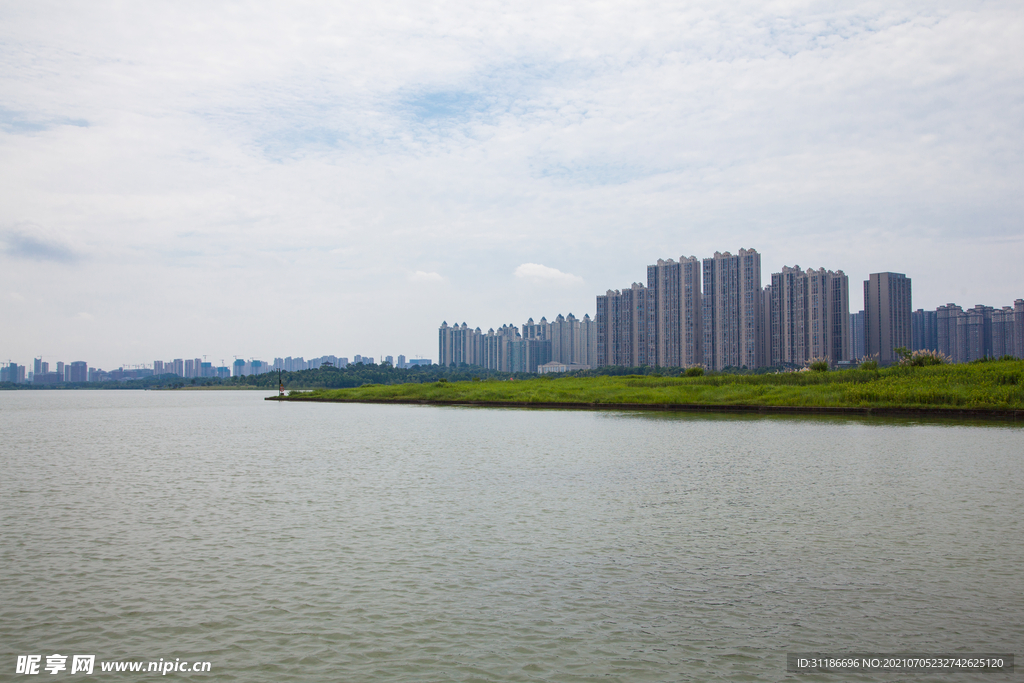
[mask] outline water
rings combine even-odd
[[[787,675],[785,652],[1024,652],[1022,489],[1024,430],[1016,426],[851,419],[686,415],[264,402],[262,392],[25,392],[0,392],[0,679],[13,678],[17,654],[94,654],[99,661],[210,661],[211,674],[170,673],[167,680],[280,681],[421,681],[1008,680],[1004,674]],[[152,680],[154,675],[101,672],[97,678]]]

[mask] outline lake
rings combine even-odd
[[[144,675],[100,671],[101,661],[211,662],[210,673],[168,672],[166,680],[271,681],[654,681],[903,680],[893,674],[787,674],[785,653],[1020,653],[1024,641],[1023,428],[1010,423],[903,420],[264,402],[265,391],[0,391],[0,671],[13,676],[18,655],[95,655],[97,678],[152,680]],[[1009,680],[1009,674],[914,673],[912,681]]]

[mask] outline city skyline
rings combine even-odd
[[[693,307],[694,319],[689,328],[681,334],[677,331],[674,340],[671,333],[661,332],[662,328],[671,326],[661,313],[656,322],[651,322],[651,329],[659,331],[651,337],[653,346],[634,349],[630,351],[630,360],[610,364],[642,365],[646,364],[677,367],[704,365],[713,369],[720,369],[734,364],[729,362],[716,362],[713,351],[706,359],[705,345],[713,343],[714,333],[702,329],[704,323],[714,306],[709,309],[705,308],[701,286],[701,273],[703,269],[705,277],[714,277],[714,264],[743,258],[752,259],[756,279],[768,280],[761,288],[762,297],[752,318],[760,327],[753,336],[757,350],[749,349],[747,359],[756,358],[755,367],[792,363],[798,342],[783,338],[779,331],[783,324],[783,318],[772,318],[770,312],[774,295],[778,300],[779,314],[788,307],[784,302],[796,296],[804,298],[804,293],[795,294],[792,278],[798,276],[804,281],[813,277],[819,278],[822,291],[836,288],[831,282],[839,277],[844,296],[849,297],[849,278],[841,269],[836,272],[823,268],[802,270],[799,265],[789,266],[783,264],[776,273],[772,267],[761,274],[760,260],[761,254],[755,249],[748,250],[742,249],[735,255],[717,252],[703,263],[699,258],[682,256],[679,261],[658,259],[656,264],[647,266],[648,282],[660,283],[653,289],[635,282],[631,287],[620,290],[608,290],[606,296],[598,295],[595,312],[600,308],[601,300],[611,296],[633,296],[641,289],[644,293],[643,305],[662,312],[672,307],[661,303],[672,289],[676,289],[674,305],[685,311],[688,305]],[[860,310],[855,310],[858,306],[858,297],[854,296],[852,301],[843,301],[841,307],[835,311],[835,319],[841,321],[834,338],[840,340],[838,347],[834,341],[807,339],[808,349],[799,351],[805,359],[819,357],[832,357],[838,353],[841,358],[857,359],[878,354],[877,350],[869,354],[869,344],[863,328],[869,287],[869,283],[881,276],[907,277],[901,273],[871,273],[863,282],[865,299],[860,299]],[[941,351],[956,363],[986,355],[982,351],[979,356],[980,341],[974,341],[975,348],[974,352],[960,351],[952,341],[943,347],[938,341],[945,333],[932,330],[931,337],[922,337],[921,323],[912,328],[909,316],[902,324],[906,325],[899,338],[902,342],[890,345],[894,347],[902,344],[911,349],[932,349]],[[216,368],[231,368],[240,362],[259,361],[264,367],[276,370],[279,366],[287,371],[285,366],[279,364],[294,358],[271,355],[233,356],[230,363],[222,358],[218,367],[209,355],[177,359],[181,364],[200,363]],[[371,362],[382,362],[386,360],[396,366],[395,358],[417,360],[432,359],[439,364],[444,356],[435,346],[433,353],[437,358],[422,353],[414,356],[403,354],[379,354],[375,356],[362,356],[356,353],[349,356],[324,355],[311,357],[310,361],[329,358],[336,362],[339,358],[346,363]],[[969,310],[969,314],[985,310],[990,319],[994,314],[998,323],[1002,324],[1002,316],[1007,315],[1011,325],[1015,314],[1020,325],[1021,299],[1013,298],[1007,302],[979,303]],[[944,315],[943,311],[956,309],[962,317],[964,307],[952,302],[937,306],[933,309],[922,309],[908,290],[905,295],[909,303],[911,315],[927,314],[931,317],[928,325],[936,329],[936,315],[940,318]],[[156,375],[159,367],[171,361],[154,360],[149,362],[123,363],[111,363],[108,369],[102,368],[102,364],[85,363],[90,370],[94,368],[108,372],[112,370],[153,370]],[[57,366],[70,366],[84,361],[67,361],[68,354],[33,355],[32,361],[37,367],[41,361],[46,372],[45,365],[52,362]],[[696,285],[701,300],[685,302],[682,292],[687,281]],[[0,360],[0,364],[6,366],[12,363],[25,368],[25,378],[33,376],[33,370],[20,359],[11,357]],[[688,336],[699,335],[703,342],[696,349],[691,341],[688,348],[680,341]],[[499,337],[505,329],[518,338],[519,332],[516,323],[501,326],[498,332]],[[592,318],[589,312],[577,319],[570,311],[569,320],[585,321],[589,324],[596,323],[596,315]],[[472,363],[495,369],[501,368],[501,361]],[[595,335],[592,354],[597,359],[608,356],[599,356],[597,339]],[[202,375],[176,372],[183,377],[198,377]],[[829,316],[827,305],[823,303],[822,317]],[[992,348],[1009,348],[998,340]],[[563,357],[556,353],[550,360],[561,362]],[[890,363],[894,358],[886,356],[880,359]],[[534,326],[532,316],[524,326]],[[559,313],[551,322],[565,318]],[[540,325],[547,325],[546,318],[542,316]],[[302,361],[306,356],[295,356],[296,360]],[[459,323],[453,323],[452,328],[457,330]],[[812,286],[809,282],[801,286],[808,288]],[[966,348],[966,343],[962,338],[960,344]],[[711,263],[713,271],[706,271]],[[476,327],[477,334],[482,333],[481,329]],[[664,359],[672,359],[680,362],[671,362]],[[681,324],[677,318],[675,325]]]
[[[723,244],[757,244],[764,262],[840,267],[854,283],[877,271],[913,274],[916,308],[1012,304],[1024,247],[1024,143],[1018,129],[1024,90],[1024,11],[1018,3],[884,4],[645,3],[590,5],[547,3],[443,7],[395,2],[380,8],[316,4],[241,13],[225,7],[132,6],[98,3],[51,10],[44,2],[0,7],[0,89],[0,179],[5,189],[0,205],[0,358],[77,357],[105,366],[179,356],[184,349],[226,359],[289,349],[302,353],[361,348],[375,355],[398,347],[432,355],[439,320],[526,320],[529,316],[594,313],[592,295],[637,279],[633,265],[680,252],[711,254]],[[975,276],[951,281],[947,274],[966,266]]]

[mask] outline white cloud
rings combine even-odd
[[[523,263],[515,269],[515,276],[522,279],[534,282],[568,285],[576,285],[583,284],[584,280],[581,277],[563,272],[557,269],[539,264],[531,263]]]
[[[433,272],[416,271],[409,275],[409,280],[413,282],[429,283],[432,282],[443,282],[444,278],[439,273]]]

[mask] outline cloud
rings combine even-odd
[[[420,282],[424,283],[435,282],[443,282],[444,280],[443,276],[435,272],[416,271],[409,275],[409,280],[413,282]]]
[[[584,280],[581,277],[563,272],[557,269],[534,263],[523,263],[515,269],[515,276],[521,279],[533,282],[566,285],[576,285],[583,284]]]
[[[104,364],[192,353],[191,348],[229,357],[257,338],[264,354],[430,350],[442,318],[506,321],[562,311],[593,314],[594,294],[639,280],[656,259],[753,247],[762,252],[762,278],[793,262],[846,270],[851,279],[851,308],[859,307],[856,283],[870,272],[896,270],[914,278],[915,308],[959,299],[996,305],[1022,296],[1016,265],[1024,254],[1024,137],[1019,135],[1024,88],[1021,3],[973,1],[936,9],[927,3],[664,2],[608,3],[545,2],[428,4],[391,0],[379,5],[304,4],[300,11],[258,2],[251,13],[205,6],[200,28],[188,4],[67,4],[57,16],[43,3],[22,3],[0,21],[0,188],[0,292],[18,290],[30,300],[9,316],[15,338],[4,352],[25,358],[57,339]],[[80,311],[123,310],[103,326],[68,333],[61,325]],[[317,325],[267,327],[258,312],[270,306]],[[951,267],[978,273],[966,283],[948,284]],[[546,283],[508,297],[509,273],[517,283]],[[531,262],[540,259],[573,268],[575,275]],[[330,325],[321,323],[323,310],[340,311]]]
[[[0,130],[15,134],[29,134],[45,131],[55,126],[64,125],[79,127],[88,127],[89,123],[82,119],[75,119],[64,117],[41,119],[28,117],[22,112],[17,112],[0,106]]]
[[[0,239],[4,244],[4,254],[17,258],[40,261],[50,261],[62,263],[72,263],[79,260],[79,254],[69,247],[55,240],[37,236],[21,231],[5,231],[0,234]]]

